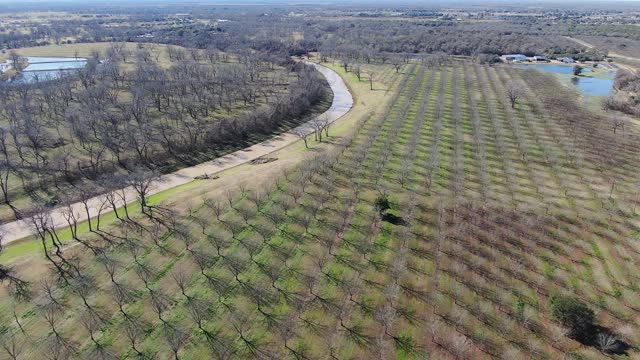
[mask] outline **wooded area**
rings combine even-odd
[[[169,47],[150,50],[151,45],[142,45],[134,50],[122,45],[113,45],[104,54],[94,53],[86,67],[69,76],[28,84],[0,84],[0,151],[0,184],[5,205],[11,208],[16,219],[33,211],[33,204],[58,205],[90,197],[108,189],[122,187],[128,182],[127,174],[141,169],[160,173],[213,158],[301,121],[318,104],[328,97],[326,81],[311,67],[292,62],[284,68],[254,56],[229,55],[218,52]],[[164,67],[158,61],[161,56],[168,59]]]

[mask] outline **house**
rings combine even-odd
[[[528,60],[526,56],[521,54],[510,54],[508,55],[503,55],[502,58],[507,62],[521,62],[526,61]]]
[[[572,58],[568,57],[562,57],[564,58],[559,58],[558,60],[564,63],[573,63],[577,62]]]
[[[537,55],[533,57],[533,61],[536,62],[548,62],[550,61],[548,57],[546,56],[541,55]]]

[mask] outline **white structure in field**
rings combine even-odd
[[[11,62],[9,61],[4,62],[6,63],[0,63],[0,73],[3,73],[12,68]]]
[[[528,61],[527,57],[525,55],[521,54],[510,54],[508,55],[503,55],[502,58],[507,62],[523,62]]]
[[[533,59],[534,62],[548,62],[550,61],[548,57],[546,56],[540,55],[536,55],[538,56],[534,56]]]
[[[573,63],[577,62],[572,58],[568,57],[564,57],[559,59],[558,60],[564,63]]]

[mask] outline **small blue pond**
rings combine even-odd
[[[549,64],[537,64],[533,65],[514,65],[520,68],[531,68],[563,75],[563,76],[571,81],[583,94],[599,96],[606,96],[610,94],[613,87],[613,80],[615,73],[611,72],[599,77],[594,77],[584,76],[574,77],[572,74],[572,66]],[[593,71],[588,68],[584,68],[582,73],[588,73]]]

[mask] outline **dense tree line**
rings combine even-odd
[[[618,111],[636,116],[640,116],[640,102],[636,95],[640,89],[640,76],[632,72],[625,70],[618,70],[614,80],[614,86],[615,92],[602,101],[602,106],[604,110],[611,110]]]
[[[586,21],[582,11],[552,13],[542,18],[527,15],[524,8],[522,17],[509,17],[493,22],[458,21],[444,16],[403,21],[377,16],[359,16],[364,11],[370,10],[375,14],[377,10],[364,6],[356,8],[312,9],[305,7],[274,8],[270,7],[249,9],[236,7],[214,8],[202,6],[171,6],[164,8],[133,8],[103,7],[89,9],[95,14],[109,14],[110,18],[84,18],[69,20],[54,20],[47,24],[34,24],[32,35],[13,32],[0,34],[0,43],[10,48],[61,42],[65,37],[76,37],[73,42],[141,41],[156,42],[204,49],[210,47],[225,51],[253,50],[268,54],[278,61],[286,62],[289,55],[300,55],[312,51],[332,49],[343,54],[357,52],[364,57],[383,54],[409,54],[443,52],[455,55],[475,56],[480,55],[501,55],[507,53],[523,53],[529,56],[542,53],[554,56],[569,56],[586,60],[601,56],[563,37],[569,35],[589,34],[593,31],[618,36],[628,36],[612,28],[578,21]],[[419,14],[441,14],[434,9],[414,9],[399,6],[397,10],[409,17]],[[187,21],[176,21],[174,13],[187,13]],[[499,9],[488,9],[487,16],[497,17],[500,13]],[[67,9],[80,15],[84,14],[83,9]],[[289,16],[292,11],[307,16]],[[138,38],[149,32],[154,37]],[[639,36],[637,32],[628,34],[629,38]],[[347,16],[333,18],[337,13]],[[215,21],[223,18],[225,22]],[[463,19],[475,19],[468,16]]]

